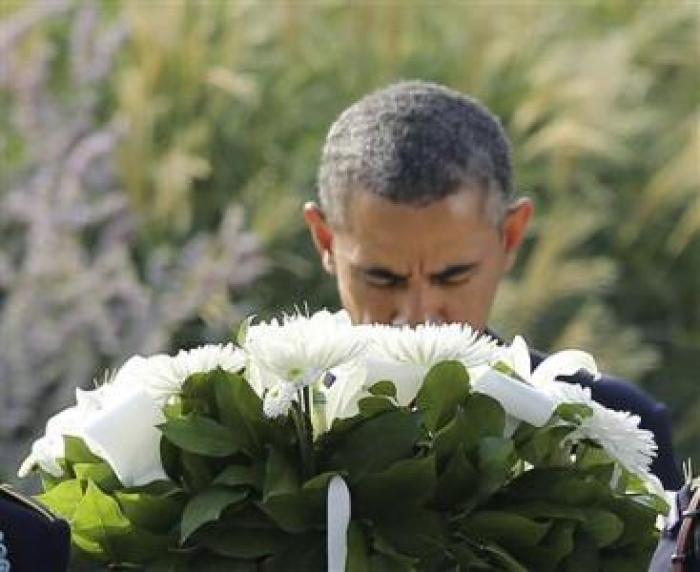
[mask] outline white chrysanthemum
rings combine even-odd
[[[378,354],[392,361],[414,364],[428,369],[440,362],[450,360],[460,361],[468,368],[493,361],[500,352],[495,340],[474,330],[469,325],[455,324],[434,325],[430,324],[422,324],[415,327],[397,327],[380,325],[366,326],[366,332]]]
[[[232,372],[237,372],[245,367],[246,357],[244,352],[239,348],[230,343],[226,344],[211,344],[198,347],[188,350],[181,350],[176,357],[187,376],[197,373],[208,372],[220,368],[225,371]]]
[[[164,354],[158,354],[145,358],[141,356],[135,356],[129,359],[118,372],[113,382],[114,386],[127,385],[136,385],[143,386],[162,406],[170,396],[178,394],[187,378],[196,373],[206,373],[219,368],[231,372],[238,372],[245,366],[246,358],[245,352],[230,343],[225,345],[206,345],[188,350],[181,350],[175,357]]]
[[[287,414],[296,396],[298,389],[294,383],[285,382],[281,382],[267,390],[263,403],[263,411],[266,416],[270,418],[276,418]]]
[[[425,324],[414,327],[397,327],[378,325],[364,326],[363,329],[370,342],[366,362],[367,376],[366,385],[370,386],[380,380],[391,380],[396,387],[398,403],[403,406],[410,404],[419,391],[425,376],[431,367],[442,361],[453,360],[459,361],[469,368],[495,361],[500,352],[496,341],[473,330],[467,325],[455,324],[437,325]]]
[[[333,314],[324,310],[307,317],[302,315],[285,316],[282,321],[274,320],[250,326],[246,337],[245,348],[251,358],[269,377],[270,381],[261,383],[267,388],[281,380],[298,383],[310,383],[314,381],[309,379],[307,373],[311,371],[324,372],[356,358],[363,351],[365,344],[361,331],[353,326],[345,312]]]
[[[592,409],[592,415],[581,419],[579,427],[567,436],[567,441],[574,443],[588,439],[598,443],[610,456],[618,461],[625,469],[646,479],[649,477],[649,467],[656,454],[657,446],[652,432],[639,427],[640,417],[631,413],[612,410],[600,405],[592,399],[590,389],[579,385],[560,382],[553,382],[544,389],[556,400],[557,404],[566,403],[584,404]]]

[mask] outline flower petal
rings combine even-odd
[[[375,356],[369,356],[366,361],[367,373],[365,387],[368,388],[380,381],[387,380],[393,382],[396,388],[397,396],[397,401],[400,406],[407,406],[414,400],[422,384],[424,378],[428,371],[427,367],[417,364],[408,362],[396,361],[385,359]]]
[[[591,355],[585,352],[578,350],[565,350],[556,353],[546,358],[535,370],[532,374],[531,383],[535,385],[552,382],[558,377],[575,375],[581,370],[587,371],[597,378],[598,370],[595,361]]]
[[[510,359],[510,365],[517,374],[524,380],[529,380],[531,375],[531,359],[529,350],[527,344],[522,336],[516,336],[513,340],[508,352],[508,356]]]

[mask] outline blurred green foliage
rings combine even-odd
[[[302,202],[315,198],[315,171],[326,130],[338,114],[360,96],[401,77],[434,80],[478,97],[501,118],[514,143],[517,187],[536,201],[537,219],[512,278],[502,288],[492,325],[506,335],[522,332],[532,344],[546,350],[575,345],[593,352],[605,370],[634,380],[671,406],[680,453],[700,458],[700,393],[697,389],[700,358],[700,59],[698,9],[691,3],[588,2],[584,3],[388,2],[214,2],[102,0],[99,17],[104,23],[122,21],[129,34],[100,92],[99,119],[118,122],[124,129],[116,155],[117,176],[141,222],[139,248],[146,251],[162,243],[180,244],[197,232],[214,230],[231,200],[244,204],[251,227],[262,241],[272,269],[240,294],[263,317],[305,299],[312,308],[338,305],[332,280],[322,274],[301,219]],[[4,114],[0,118],[6,140],[2,150],[9,173],[21,173],[26,168],[27,151]],[[67,49],[66,24],[84,3],[73,2],[68,10],[43,21],[33,32]],[[63,61],[57,48],[54,88],[70,99],[81,96],[61,79]],[[3,18],[16,17],[29,3],[21,2]],[[0,111],[15,103],[2,95]]]

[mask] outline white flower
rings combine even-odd
[[[376,351],[388,360],[422,366],[427,369],[442,361],[454,360],[462,362],[467,367],[472,367],[492,361],[500,352],[496,341],[491,338],[476,331],[467,325],[453,323],[440,325],[428,324],[421,324],[415,327],[404,326],[400,327],[377,325],[365,327]]]
[[[224,371],[236,373],[245,367],[246,359],[245,352],[231,343],[225,345],[221,344],[211,344],[198,347],[188,350],[181,350],[175,358],[188,378],[192,374],[212,371],[220,367]]]
[[[298,389],[294,383],[285,382],[281,382],[272,387],[266,392],[263,404],[263,411],[266,416],[270,418],[276,418],[287,414],[296,396]]]
[[[583,404],[592,409],[592,415],[581,419],[577,428],[565,438],[572,444],[588,439],[598,443],[612,458],[616,460],[627,470],[647,480],[649,479],[649,467],[655,456],[657,447],[652,431],[639,428],[640,417],[627,412],[617,411],[605,407],[594,401],[591,396],[591,390],[578,385],[561,382],[554,382],[546,389],[558,404],[567,403]]]
[[[469,369],[495,360],[500,352],[496,341],[475,331],[467,325],[457,324],[434,325],[430,324],[422,324],[413,328],[408,326],[398,327],[376,325],[363,327],[371,343],[366,361],[367,373],[366,386],[382,380],[390,380],[396,386],[398,403],[403,406],[410,404],[416,396],[429,369],[441,361],[454,360],[462,363]]]
[[[302,315],[285,316],[281,322],[277,320],[251,325],[246,336],[245,348],[251,359],[261,370],[263,378],[254,382],[266,388],[276,384],[281,380],[291,382],[306,384],[313,382],[307,374],[311,371],[325,372],[355,358],[363,351],[365,343],[360,330],[353,326],[344,311],[334,314],[324,310],[307,317]]]
[[[181,350],[175,357],[164,354],[158,354],[145,358],[141,356],[135,356],[129,359],[118,372],[113,382],[114,386],[127,385],[134,385],[143,386],[158,403],[163,405],[169,397],[179,394],[186,379],[195,373],[206,373],[219,368],[231,372],[238,372],[246,365],[246,355],[241,349],[230,343],[225,345],[207,345],[188,350]]]

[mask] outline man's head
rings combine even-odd
[[[423,82],[402,82],[366,96],[342,113],[329,132],[322,155],[319,176],[320,205],[306,204],[304,214],[325,269],[336,277],[341,301],[355,322],[405,323],[414,324],[427,321],[466,322],[477,328],[484,328],[499,282],[512,265],[533,209],[528,199],[514,200],[509,142],[497,119],[479,103],[447,88]]]

